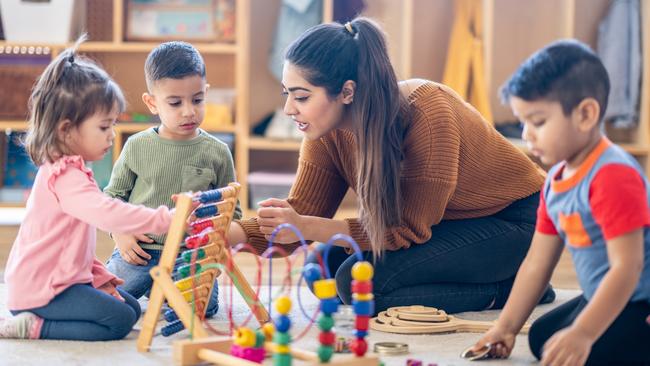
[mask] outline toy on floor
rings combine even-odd
[[[405,366],[424,366],[423,362],[421,360],[411,359],[407,359]],[[425,365],[430,366],[438,366],[438,364],[436,363],[428,363]]]
[[[267,323],[269,315],[259,301],[257,296],[230,257],[230,251],[225,242],[223,233],[230,223],[234,212],[240,187],[238,183],[232,183],[227,187],[199,193],[178,195],[176,210],[165,243],[158,266],[152,268],[150,272],[153,279],[153,284],[148,307],[143,319],[142,328],[137,343],[138,350],[145,353],[150,347],[163,302],[165,299],[173,310],[165,313],[165,317],[170,323],[162,329],[163,335],[170,335],[185,328],[189,329],[191,337],[204,338],[208,336],[207,330],[201,325],[216,277],[222,272],[217,265],[223,268],[227,264],[227,273],[248,304],[260,324]],[[181,240],[185,236],[188,217],[192,214],[193,202],[199,202],[200,206],[194,211],[194,215],[201,220],[190,224],[189,229],[194,235],[187,238],[185,243],[188,250],[180,256],[189,264],[178,269],[179,280],[174,283],[172,273],[177,258]]]
[[[300,361],[299,365],[314,366],[327,363],[333,366],[379,366],[381,361],[375,356],[366,355],[367,345],[365,338],[368,332],[370,316],[374,311],[374,304],[371,281],[374,269],[371,264],[363,260],[360,249],[354,240],[348,236],[339,234],[332,237],[327,244],[330,248],[336,240],[346,240],[355,251],[357,259],[352,271],[353,283],[353,303],[356,319],[355,339],[350,346],[355,355],[333,355],[336,337],[332,330],[334,326],[333,314],[339,309],[335,281],[331,278],[328,268],[321,263],[327,263],[328,247],[324,253],[324,258],[320,259],[320,265],[310,264],[302,269],[298,285],[305,279],[312,281],[315,294],[321,300],[318,319],[304,311],[298,290],[298,307],[310,321],[309,326],[294,339],[290,333],[292,325],[289,315],[293,306],[289,293],[291,277],[290,269],[284,293],[276,297],[274,302],[277,315],[273,317],[273,324],[268,323],[254,337],[252,331],[239,328],[234,337],[220,337],[178,341],[174,343],[174,357],[178,365],[189,365],[210,362],[220,365],[237,366],[250,366],[259,365],[259,358],[241,357],[247,351],[241,347],[250,347],[254,344],[258,348],[263,344],[266,352],[272,354],[272,366],[291,366],[295,360]],[[320,344],[316,353],[293,347],[291,343],[304,335],[312,324],[317,324],[320,330],[318,339]],[[281,229],[292,229],[303,243],[303,248],[307,248],[306,243],[297,229],[288,223],[277,227],[271,235],[269,248],[261,257],[270,257],[273,251],[283,251],[280,247],[272,246],[273,239]]]
[[[464,332],[481,333],[486,331],[494,325],[494,322],[488,321],[479,321],[465,320],[448,315],[442,310],[430,307],[415,305],[416,306],[395,307],[379,313],[377,317],[372,319],[370,325],[371,329],[385,332],[407,334],[443,333],[448,332]],[[530,327],[529,323],[522,328],[521,333],[526,334]]]
[[[460,357],[471,361],[480,360],[490,358],[489,353],[491,349],[491,344],[487,344],[479,350],[474,351],[473,348],[475,346],[471,346],[465,350],[461,353]]]

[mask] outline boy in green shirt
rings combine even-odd
[[[209,190],[226,186],[235,180],[233,160],[227,145],[199,128],[205,113],[205,98],[207,90],[205,64],[199,52],[190,44],[183,42],[168,42],[160,45],[150,52],[145,63],[145,74],[148,91],[141,96],[152,114],[160,116],[160,126],[150,128],[134,135],[128,139],[113,169],[111,179],[104,193],[134,204],[141,204],[148,207],[168,206],[173,207],[171,196],[180,192]],[[139,234],[135,235],[112,233],[116,247],[107,265],[110,271],[126,281],[121,288],[137,299],[150,291],[152,284],[152,279],[149,273],[150,269],[158,264],[166,235]],[[218,292],[216,283],[206,311],[207,318],[213,316],[218,311]],[[233,218],[241,218],[241,210],[238,204]]]

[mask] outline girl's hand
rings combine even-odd
[[[151,259],[151,257],[138,243],[138,241],[149,243],[153,243],[152,239],[143,234],[129,235],[131,234],[113,234],[113,239],[115,242],[121,257],[128,263],[134,265],[147,265],[147,260]]]
[[[114,278],[112,279],[101,286],[97,288],[97,289],[110,295],[123,302],[125,301],[125,300],[120,294],[117,290],[116,286],[120,285],[124,283],[124,280],[123,280],[119,278]]]
[[[516,334],[501,327],[497,324],[488,330],[474,346],[472,350],[474,353],[489,345],[492,347],[488,355],[493,358],[507,358],[511,353],[515,344]]]
[[[267,240],[270,240],[271,234],[278,225],[286,223],[290,224],[294,226],[303,233],[305,232],[304,223],[304,217],[297,213],[286,200],[271,198],[258,203],[262,207],[257,210],[258,218],[258,223],[260,226],[260,230],[265,236]],[[277,233],[274,239],[274,243],[287,244],[292,243],[299,240],[292,230],[285,229]]]
[[[592,346],[594,341],[576,327],[572,326],[561,330],[554,334],[544,345],[541,363],[544,365],[584,365],[589,355]]]

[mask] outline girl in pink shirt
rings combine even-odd
[[[30,123],[26,141],[26,148],[31,158],[39,168],[27,205],[26,215],[11,251],[4,278],[8,289],[8,307],[14,316],[0,321],[0,338],[33,338],[99,341],[121,339],[127,335],[140,316],[140,306],[134,298],[117,288],[123,281],[109,272],[99,260],[95,259],[96,228],[109,232],[130,233],[152,232],[161,233],[166,231],[171,221],[172,212],[165,206],[154,209],[129,204],[108,197],[101,192],[85,162],[100,160],[110,150],[114,137],[113,127],[118,116],[125,108],[124,97],[118,85],[99,67],[87,59],[77,57],[75,47],[64,51],[47,67],[35,86],[30,99]]]

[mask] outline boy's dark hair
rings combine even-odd
[[[205,64],[203,59],[197,49],[187,42],[175,41],[160,44],[149,53],[145,63],[145,77],[147,86],[150,90],[155,82],[163,78],[181,79],[187,76],[198,75],[205,79],[206,73]]]
[[[523,62],[511,77],[502,87],[500,91],[502,101],[507,104],[512,96],[528,101],[533,101],[541,99],[560,102],[565,115],[569,115],[574,108],[585,98],[593,98],[600,104],[599,120],[603,118],[607,107],[610,85],[608,74],[601,60],[587,45],[575,40],[562,40],[550,44],[537,52]]]

